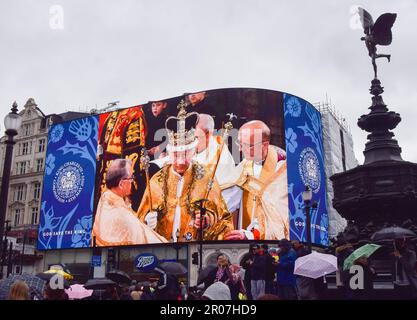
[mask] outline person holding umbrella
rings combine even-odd
[[[180,300],[181,296],[181,291],[177,276],[173,274],[167,273],[160,269],[159,274],[160,272],[160,277],[157,288],[154,295],[155,300]]]
[[[414,299],[417,298],[417,273],[416,254],[408,241],[405,237],[401,239],[396,239],[394,243],[395,249],[393,253],[392,253],[399,263],[399,267],[396,271],[400,273],[400,276],[402,280],[402,284],[407,288],[407,296],[404,293],[404,297],[413,297]]]
[[[373,289],[373,280],[375,276],[375,270],[370,266],[369,261],[370,256],[374,254],[381,247],[380,245],[368,243],[360,247],[354,251],[344,260],[343,265],[343,270],[349,275],[347,285],[347,299],[367,299],[371,298],[371,294]],[[358,266],[362,267],[363,273],[363,282],[364,288],[352,290],[351,285],[350,287],[352,277],[356,276],[358,272],[351,272],[352,266]]]
[[[38,277],[33,275],[27,274],[23,274],[21,275],[12,275],[7,278],[0,281],[0,300],[4,300],[8,299],[10,293],[11,287],[15,282],[19,280],[24,282],[29,288],[30,300],[43,300],[43,294],[45,286],[45,281]]]
[[[120,300],[120,299],[119,295],[115,286],[111,285],[107,285],[105,289],[105,291],[102,295],[101,299],[104,300]]]
[[[363,270],[363,290],[359,289],[353,290],[353,299],[358,300],[368,300],[372,298],[373,286],[373,282],[376,273],[373,267],[370,266],[369,259],[365,256],[361,256],[363,257],[360,257],[354,261],[354,265],[361,266]],[[356,274],[352,274],[352,278],[354,275]]]
[[[9,300],[31,300],[30,298],[29,289],[28,285],[23,281],[21,280],[17,280],[11,285],[9,294],[8,299]]]
[[[297,294],[299,300],[318,300],[318,295],[316,291],[315,284],[315,280],[312,278],[300,275],[296,275],[296,280]],[[297,259],[306,256],[310,253],[300,241],[295,240],[291,242],[293,247],[297,255]]]
[[[278,295],[281,299],[286,300],[290,300],[297,299],[296,286],[296,278],[294,274],[294,268],[297,255],[290,241],[286,239],[282,239],[279,243],[279,260],[277,264],[275,264],[277,273],[277,277]]]
[[[354,251],[353,245],[343,239],[338,239],[336,248],[335,253],[337,257],[338,270],[340,278],[340,286],[338,287],[342,292],[344,299],[351,299],[353,294],[350,289],[349,282],[350,277],[349,274],[349,270],[344,270],[343,266],[345,261]]]
[[[69,300],[69,297],[64,288],[61,289],[57,288],[53,288],[49,285],[51,284],[49,283],[45,286],[44,295],[44,300]]]
[[[71,285],[68,289],[64,289],[67,294],[70,300],[79,300],[86,299],[91,297],[93,293],[93,291],[91,288],[90,290],[85,288],[83,285],[79,284],[73,284],[75,285]]]

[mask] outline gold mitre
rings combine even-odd
[[[165,125],[168,135],[168,143],[167,148],[168,152],[173,151],[183,151],[190,150],[195,148],[197,144],[197,140],[195,136],[195,128],[198,121],[199,114],[196,112],[187,113],[185,108],[189,105],[183,99],[176,108],[180,110],[179,111],[177,117],[172,116],[167,119]]]

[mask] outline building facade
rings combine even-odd
[[[38,254],[35,249],[37,234],[37,226],[39,222],[40,202],[47,141],[47,128],[46,117],[43,113],[37,106],[34,99],[30,98],[19,113],[22,118],[22,124],[15,139],[15,145],[13,151],[6,218],[6,225],[9,227],[7,231],[7,236],[12,244],[13,254],[8,254],[7,261],[11,257],[12,261],[6,264],[9,266],[8,272],[17,273],[23,272],[34,273],[41,269],[42,254]],[[6,137],[2,137],[0,150],[1,158],[0,166],[3,170],[5,154],[5,144],[3,143]]]
[[[22,124],[15,139],[15,145],[13,150],[6,218],[6,232],[5,237],[8,241],[7,250],[3,250],[3,256],[0,261],[0,265],[7,269],[9,274],[28,273],[33,274],[44,270],[43,253],[36,250],[37,233],[39,222],[41,206],[42,183],[43,181],[48,134],[48,126],[52,123],[69,120],[85,115],[85,113],[71,112],[56,114],[45,115],[37,105],[34,99],[29,98],[19,113],[22,118]],[[7,137],[3,136],[0,140],[0,167],[3,171],[6,150],[4,142]]]
[[[354,153],[352,136],[349,127],[344,119],[329,102],[315,104],[315,107],[320,111],[321,115],[323,138],[323,146],[325,158],[325,169],[327,178],[334,174],[346,171],[357,166],[358,162]],[[326,178],[328,212],[329,218],[329,239],[336,237],[338,233],[343,231],[347,225],[347,221],[334,209],[332,202],[334,195],[333,187],[330,180]]]

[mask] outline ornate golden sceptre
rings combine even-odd
[[[233,118],[238,118],[232,113],[228,113],[229,121],[224,125],[224,129],[222,137],[222,141],[218,148],[216,157],[216,161],[214,165],[204,198],[195,202],[199,203],[201,210],[201,217],[200,224],[204,219],[206,209],[204,205],[204,202],[208,201],[208,197],[212,189],[214,182],[215,176],[224,146],[228,138],[230,132],[233,128],[232,122]],[[212,240],[216,238],[216,237],[225,226],[222,222],[226,222],[232,215],[227,215],[216,222],[213,226],[209,227],[206,233],[206,240]],[[202,226],[200,226],[200,240],[203,240]]]
[[[227,140],[229,135],[229,132],[233,129],[233,125],[231,121],[233,117],[237,117],[232,113],[228,114],[229,116],[229,121],[224,125],[224,129],[222,139],[221,145],[218,148],[216,156],[216,162],[212,171],[210,179],[208,183],[208,187],[205,195],[205,199],[208,199],[209,194],[213,186],[216,171],[221,157],[222,151]]]
[[[150,209],[151,211],[153,210],[152,199],[152,195],[150,185],[149,172],[150,162],[150,158],[149,156],[146,148],[143,148],[142,150],[142,154],[140,158],[140,162],[145,172],[146,182],[149,198],[150,205]]]

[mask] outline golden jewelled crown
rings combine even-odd
[[[197,121],[199,116],[197,112],[187,113],[186,108],[188,104],[184,99],[178,104],[177,108],[179,111],[176,117],[172,116],[167,119],[165,125],[168,135],[168,142],[167,151],[183,151],[192,149],[196,147],[197,141],[195,135],[195,129]]]

